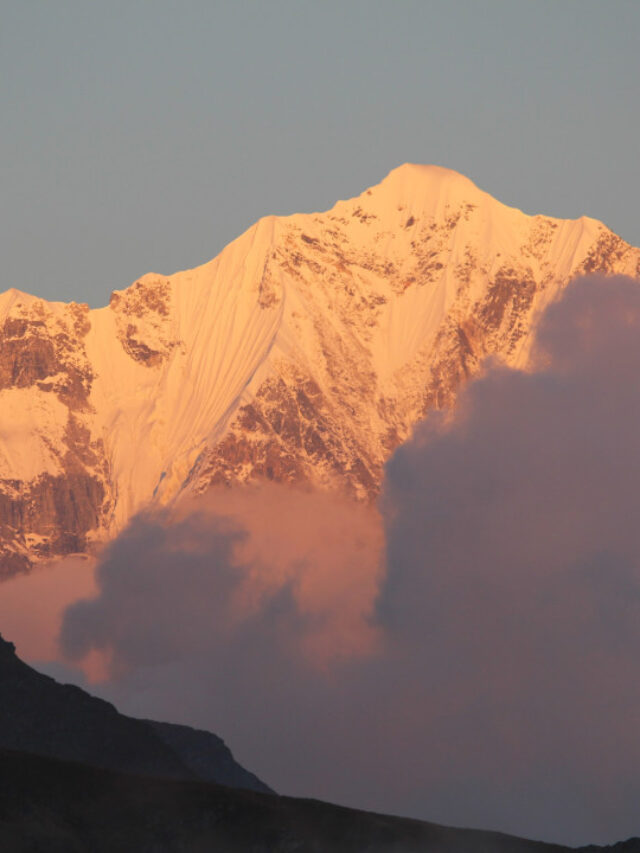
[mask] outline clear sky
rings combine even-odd
[[[247,0],[108,0],[0,0],[2,290],[13,286],[48,297],[105,304],[112,289],[123,288],[146,271],[168,273],[204,262],[261,216],[324,209],[382,179],[390,169],[406,161],[436,163],[463,172],[496,197],[529,212],[571,217],[587,214],[603,220],[628,241],[640,245],[638,141],[640,137],[640,3],[635,0],[285,0],[252,3]]]

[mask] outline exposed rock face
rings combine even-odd
[[[515,366],[525,366],[536,319],[572,278],[585,273],[640,275],[640,253],[594,219],[562,220],[527,215],[500,204],[461,175],[437,167],[403,166],[356,199],[340,202],[327,213],[262,219],[205,266],[169,277],[148,274],[124,291],[114,293],[109,308],[90,311],[84,306],[49,303],[11,290],[0,297],[0,573],[26,569],[33,560],[84,549],[120,530],[134,512],[153,503],[165,504],[185,494],[259,478],[341,489],[364,501],[376,498],[386,458],[428,411],[453,405],[460,384],[474,375],[489,354]]]
[[[5,294],[6,310],[0,312],[0,476],[0,574],[28,568],[33,559],[86,550],[88,543],[88,534],[101,526],[108,513],[107,488],[108,468],[101,436],[92,436],[89,426],[92,409],[89,400],[94,374],[82,342],[90,328],[88,306],[73,303],[67,306],[51,305],[13,291]]]
[[[354,494],[364,492],[374,495],[380,479],[381,469],[380,461],[370,457],[351,424],[337,422],[335,407],[325,397],[313,378],[293,372],[292,377],[280,376],[266,379],[259,388],[253,401],[242,406],[225,436],[206,453],[196,469],[194,478],[198,491],[202,492],[213,485],[229,485],[257,477],[289,484],[312,483],[320,470],[327,483],[341,484]]]
[[[170,287],[167,281],[160,279],[156,282],[148,281],[135,283],[127,290],[121,293],[114,292],[111,297],[110,304],[116,319],[117,338],[124,350],[134,361],[149,367],[159,366],[177,343],[172,338],[170,312]]]

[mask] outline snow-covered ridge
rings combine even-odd
[[[185,493],[259,477],[343,488],[364,500],[375,496],[385,459],[428,409],[452,403],[459,383],[473,374],[485,354],[496,353],[512,364],[525,364],[533,326],[544,307],[574,275],[595,270],[640,275],[640,254],[594,219],[563,220],[528,215],[502,205],[463,176],[441,167],[405,164],[353,200],[339,201],[329,212],[263,218],[205,265],[169,276],[147,274],[125,290],[113,293],[109,307],[91,311],[85,306],[49,302],[12,290],[0,295],[0,530],[8,567],[16,568],[39,556],[84,549],[121,528],[134,513],[149,504],[170,502]]]

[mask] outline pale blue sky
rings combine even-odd
[[[108,0],[0,0],[2,289],[13,286],[53,298],[105,304],[112,289],[123,287],[148,270],[167,273],[206,261],[263,214],[326,209],[339,198],[357,194],[403,161],[432,162],[462,171],[495,196],[528,212],[574,217],[585,213],[601,219],[630,242],[640,244],[638,141],[640,137],[640,2],[633,0],[340,0],[250,2],[246,0]]]

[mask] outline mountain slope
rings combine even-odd
[[[225,785],[231,787],[257,791],[264,793],[274,793],[271,789],[253,774],[236,762],[230,750],[219,736],[205,730],[195,729],[189,726],[149,720],[143,720],[165,744],[176,754],[197,779]]]
[[[244,482],[257,477],[343,489],[362,500],[376,496],[385,460],[427,411],[452,404],[459,384],[474,373],[485,356],[495,353],[512,365],[524,365],[536,318],[576,274],[595,272],[640,275],[640,254],[594,219],[563,220],[527,215],[502,205],[463,176],[439,167],[405,165],[391,172],[382,183],[324,213],[263,218],[206,265],[167,277],[150,274],[112,296],[109,307],[91,311],[85,305],[49,303],[13,290],[0,296],[0,536],[4,573],[25,569],[34,560],[85,549],[120,530],[134,512],[154,503],[165,504],[186,493],[200,493],[214,484]]]
[[[416,820],[364,812],[317,801],[280,797],[237,763],[218,736],[184,726],[130,718],[118,713],[113,706],[72,686],[59,684],[26,665],[17,657],[12,644],[0,639],[0,849],[6,851],[216,850],[221,851],[432,851],[456,853],[562,853],[570,848],[484,831],[454,829]],[[610,847],[583,847],[584,853],[640,853],[640,840],[633,839]]]
[[[185,726],[134,719],[121,714],[110,704],[89,694],[75,686],[61,684],[31,668],[16,656],[14,645],[0,638],[0,748],[20,750],[61,759],[73,760],[109,769],[160,777],[183,779],[198,779],[265,792],[271,789],[234,761],[232,754],[220,738],[208,732],[198,731]]]
[[[489,832],[448,828],[424,822],[353,810],[316,801],[279,797],[198,782],[159,781],[105,771],[77,764],[0,749],[0,847],[7,853],[30,851],[112,851],[116,850],[155,851],[214,851],[229,853],[296,851],[303,853],[393,853],[569,853],[570,848]],[[639,853],[640,839],[632,839],[610,847],[581,848],[584,853]]]

